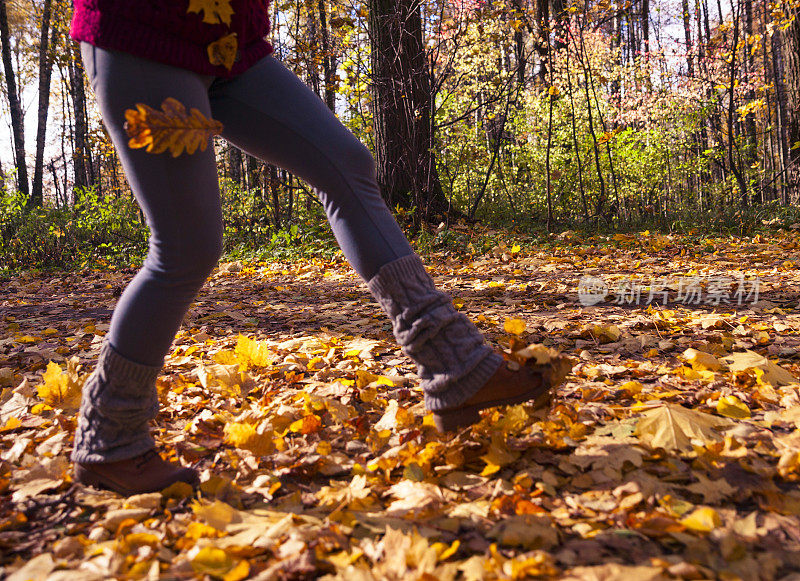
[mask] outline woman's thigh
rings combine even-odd
[[[167,97],[175,98],[188,108],[196,108],[206,116],[212,115],[207,90],[212,78],[136,57],[123,52],[104,50],[82,42],[81,49],[85,67],[96,96],[104,121],[122,163],[127,179],[151,229],[151,250],[147,265],[157,270],[177,269],[189,253],[202,252],[205,246],[210,252],[219,247],[222,229],[219,192],[213,145],[203,151],[173,157],[167,152],[156,154],[129,147],[125,126],[125,111],[141,103],[158,110]]]
[[[287,170],[303,179],[316,189],[340,246],[356,270],[366,279],[371,278],[382,265],[412,252],[405,237],[382,199],[376,182],[374,161],[368,149],[340,122],[319,97],[278,61],[271,57],[267,57],[236,79],[214,81],[209,92],[214,117],[224,124],[223,137],[246,152],[267,162]]]

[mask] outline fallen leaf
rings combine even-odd
[[[734,372],[755,369],[760,369],[763,373],[761,379],[765,382],[775,386],[794,384],[798,383],[798,379],[786,370],[762,356],[752,351],[747,351],[739,353],[735,353],[722,359],[730,371]]]
[[[700,440],[703,444],[721,440],[721,436],[715,428],[730,426],[732,422],[705,413],[692,410],[673,404],[665,403],[643,413],[642,417],[636,425],[635,434],[652,447],[688,452],[692,450],[692,439]]]

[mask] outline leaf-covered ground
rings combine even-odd
[[[423,406],[411,364],[394,345],[389,325],[357,277],[343,263],[222,264],[192,309],[158,384],[162,407],[154,427],[162,451],[202,470],[203,489],[194,496],[181,487],[128,499],[71,483],[69,461],[80,387],[96,356],[115,301],[133,271],[19,275],[0,284],[0,569],[10,580],[135,578],[158,579],[519,579],[800,579],[800,368],[796,355],[800,337],[799,287],[800,237],[791,231],[764,238],[684,238],[642,234],[590,240],[565,232],[544,249],[515,247],[513,240],[487,253],[460,258],[443,253],[426,257],[433,276],[499,349],[540,342],[568,353],[577,361],[550,410],[534,413],[523,405],[486,413],[483,422],[457,435],[438,436]],[[580,304],[579,279],[587,273],[610,283],[611,294],[594,307]],[[742,276],[760,283],[758,299],[718,280]],[[615,304],[615,286],[623,283],[622,304]],[[634,275],[645,289],[636,301]],[[651,290],[660,298],[648,306]]]

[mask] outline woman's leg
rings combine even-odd
[[[173,158],[167,153],[155,155],[130,148],[124,127],[124,112],[141,102],[157,109],[167,97],[176,98],[188,108],[195,107],[207,116],[211,115],[207,92],[211,79],[118,52],[104,50],[82,44],[84,62],[107,128],[120,158],[130,185],[151,229],[149,253],[143,267],[123,293],[116,307],[97,368],[85,385],[72,460],[81,463],[108,463],[133,458],[154,447],[148,423],[157,413],[156,376],[186,311],[220,256],[222,231],[220,203],[213,146],[205,151]]]
[[[355,269],[368,283],[368,287],[392,319],[395,335],[406,353],[417,363],[428,407],[434,410],[459,406],[477,392],[497,370],[502,359],[488,347],[479,332],[464,315],[456,311],[449,296],[437,290],[380,196],[371,154],[339,121],[317,96],[279,62],[268,56],[241,76],[231,80],[215,80],[209,91],[213,117],[224,124],[223,137],[253,155],[288,170],[307,181],[317,190],[334,233],[345,255]]]

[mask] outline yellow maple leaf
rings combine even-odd
[[[69,361],[66,370],[62,370],[59,365],[51,361],[48,365],[42,378],[44,383],[37,388],[37,395],[47,404],[53,407],[63,409],[77,409],[80,404],[82,382],[77,372],[77,361]]]
[[[722,438],[715,428],[732,425],[731,421],[705,413],[685,408],[679,405],[662,404],[646,412],[636,425],[635,434],[655,448],[662,448],[669,450],[689,451],[693,450],[691,439],[698,439],[704,442],[718,441]]]
[[[266,455],[274,451],[273,434],[271,430],[259,433],[255,425],[236,422],[227,424],[224,429],[225,442],[238,448],[251,451],[254,455],[261,456]]]
[[[220,531],[225,531],[228,525],[241,523],[243,519],[241,512],[228,504],[216,499],[213,503],[205,501],[196,501],[192,503],[191,508],[195,515],[206,524]]]
[[[751,413],[747,405],[735,396],[731,395],[721,397],[716,405],[717,412],[726,417],[737,419],[745,419],[751,417]]]
[[[199,574],[208,574],[218,578],[223,577],[234,568],[234,562],[231,556],[221,549],[210,546],[206,546],[201,548],[197,547],[189,553],[191,566],[194,571]]]
[[[237,33],[231,33],[208,45],[207,49],[209,61],[213,66],[224,66],[226,69],[231,70],[236,59],[238,47]]]
[[[21,425],[21,421],[17,418],[13,417],[9,417],[9,418],[5,424],[6,425],[0,426],[0,432],[7,431],[15,429]]]
[[[717,511],[710,507],[698,507],[690,514],[681,520],[680,522],[689,529],[699,532],[710,532],[721,525],[721,519]]]
[[[188,13],[198,13],[203,12],[203,22],[209,24],[217,24],[221,22],[230,25],[232,16],[234,12],[230,5],[230,0],[189,0],[189,4]]]
[[[526,329],[526,324],[524,320],[517,318],[515,319],[506,319],[504,323],[504,328],[505,332],[510,333],[516,335],[521,335]]]
[[[291,424],[289,428],[291,432],[299,433],[306,435],[317,432],[322,426],[321,418],[314,414],[309,414]]]
[[[518,452],[509,451],[504,440],[498,433],[492,436],[492,442],[489,447],[488,453],[480,458],[486,463],[486,465],[480,476],[489,476],[499,471],[502,467],[515,461],[519,456]]]
[[[253,340],[243,335],[239,335],[235,349],[236,358],[239,363],[245,370],[251,366],[258,367],[266,367],[272,364],[275,359],[275,353],[271,351],[269,346],[266,342]]]
[[[136,109],[125,110],[125,128],[129,137],[129,146],[134,149],[145,148],[147,152],[157,154],[168,150],[174,158],[186,151],[191,156],[198,148],[205,152],[210,137],[221,133],[223,127],[220,122],[204,116],[198,109],[194,108],[187,112],[186,107],[179,101],[171,97],[164,100],[159,111],[141,103],[136,103]]]
[[[683,357],[690,363],[695,370],[699,370],[718,371],[722,366],[721,362],[711,354],[697,350],[693,348],[690,348],[683,352]]]

